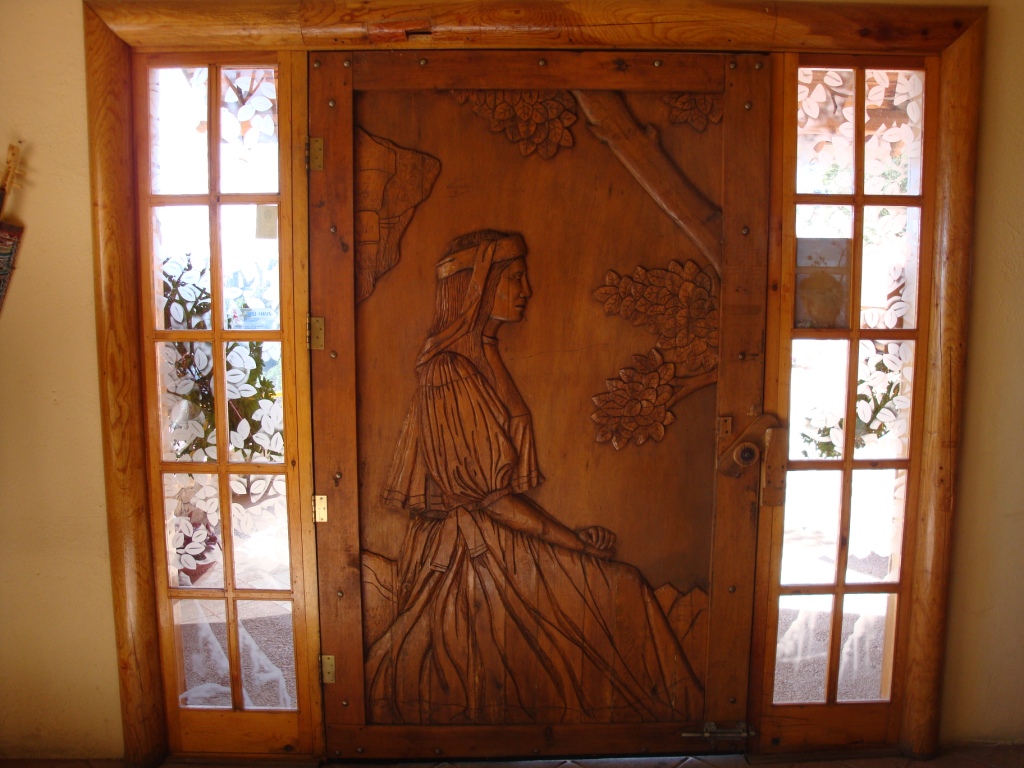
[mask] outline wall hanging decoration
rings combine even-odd
[[[8,148],[6,164],[0,183],[0,310],[2,308],[14,266],[14,261],[23,232],[23,227],[5,220],[4,211],[11,192],[15,187],[15,177],[21,173],[18,169],[21,151],[19,146],[12,144]]]

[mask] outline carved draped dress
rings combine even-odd
[[[418,367],[419,384],[383,491],[384,502],[410,510],[411,519],[397,567],[397,617],[367,651],[366,670],[371,723],[464,724],[685,721],[702,716],[703,693],[649,585],[633,566],[573,551],[503,525],[485,507],[505,494],[523,493],[544,480],[537,468],[530,415],[516,392],[519,413],[512,415],[491,381],[468,358],[448,350]]]

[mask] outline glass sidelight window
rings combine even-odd
[[[147,141],[140,170],[140,213],[146,259],[143,287],[152,488],[162,623],[162,637],[168,705],[180,711],[293,712],[300,708],[301,580],[297,492],[294,363],[288,296],[291,286],[289,236],[283,210],[277,65],[240,62],[197,66],[152,64],[144,73]]]
[[[772,601],[776,630],[771,705],[887,702],[893,697],[893,672],[904,583],[901,564],[919,428],[915,400],[917,361],[923,359],[927,299],[923,245],[926,76],[924,67],[876,68],[852,60],[847,66],[792,66],[787,73],[787,142],[791,142],[783,200],[782,296],[781,345],[787,364],[782,364],[780,409],[788,413],[789,440],[786,494],[776,537]]]

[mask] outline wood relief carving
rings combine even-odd
[[[527,275],[526,245],[521,235],[482,229],[454,239],[437,265],[435,317],[415,365],[417,385],[381,495],[385,503],[409,511],[410,522],[397,562],[368,551],[363,553],[364,604],[367,650],[365,668],[370,720],[375,723],[439,724],[686,721],[702,716],[704,693],[683,646],[703,660],[702,624],[706,597],[699,589],[684,597],[668,584],[656,593],[635,567],[615,560],[615,533],[597,524],[574,531],[531,498],[530,491],[544,480],[537,463],[531,412],[501,359],[497,339],[504,325],[522,320],[533,290]]]
[[[550,159],[562,148],[573,147],[574,139],[569,127],[577,121],[576,104],[571,92],[563,90],[529,91],[503,91],[459,90],[451,93],[460,104],[471,103],[474,113],[489,121],[489,129],[495,133],[503,132],[509,141],[518,144],[521,155],[526,156],[536,153],[543,158]]]
[[[721,121],[723,114],[722,100],[719,94],[676,93],[664,95],[663,100],[670,108],[670,122],[674,124],[689,124],[696,132],[705,132],[708,122],[717,124]]]
[[[593,401],[599,408],[591,416],[598,425],[597,442],[611,442],[617,451],[631,442],[641,445],[649,439],[661,442],[666,427],[675,420],[670,408],[683,397],[717,380],[719,311],[719,280],[711,266],[702,269],[694,262],[671,261],[666,269],[647,269],[637,266],[631,278],[609,270],[605,278],[605,285],[594,292],[594,297],[603,303],[606,315],[618,315],[658,336],[655,347],[646,355],[633,355],[634,366],[621,369],[618,378],[606,380],[607,392],[594,396]]]
[[[657,132],[653,126],[640,127],[629,110],[621,94],[611,91],[572,91],[594,135],[608,146],[645,190],[697,247],[716,273],[721,274],[721,211],[696,188],[661,148]]]
[[[440,172],[440,162],[429,155],[401,147],[386,139],[374,136],[357,127],[355,133],[356,199],[356,299],[360,302],[371,294],[378,279],[400,260],[400,242],[418,206],[428,197]]]

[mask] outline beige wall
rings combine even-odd
[[[0,380],[5,399],[0,418],[0,756],[120,756],[122,747],[104,497],[94,311],[81,7],[75,0],[0,0],[0,145],[24,139],[26,178],[14,199],[12,212],[26,225],[24,243],[0,318]]]
[[[28,226],[17,272],[0,318],[0,356],[5,403],[0,425],[0,757],[117,757],[122,751],[102,477],[90,233],[81,12],[79,0],[0,0],[0,146],[24,138],[27,177],[12,210]],[[978,228],[966,418],[942,732],[945,741],[1024,740],[1024,567],[1024,472],[1018,467],[1016,438],[1024,431],[1024,260],[1021,256],[1024,217],[1019,210],[1024,174],[1024,113],[1016,84],[1024,81],[1024,1],[992,0],[981,158]]]

